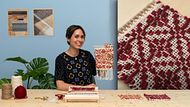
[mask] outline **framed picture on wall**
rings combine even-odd
[[[27,12],[28,13],[27,9],[9,9],[8,12],[8,34],[11,36],[24,36],[28,35],[28,28],[27,30],[28,22],[28,16]]]
[[[43,8],[39,8],[41,9],[33,9],[33,23],[34,33],[33,31],[34,35],[38,36],[36,35],[47,35],[52,36],[54,32],[54,22],[53,9]]]

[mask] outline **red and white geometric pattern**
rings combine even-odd
[[[118,77],[124,81],[130,88],[135,89],[190,89],[190,18],[181,15],[175,10],[167,5],[163,5],[161,2],[157,2],[157,4],[162,4],[158,8],[154,9],[150,14],[138,23],[120,39],[118,41]]]

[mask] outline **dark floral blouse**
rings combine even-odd
[[[88,51],[80,49],[79,51],[79,55],[75,57],[72,57],[67,54],[64,52],[57,56],[55,63],[55,80],[62,80],[66,83],[72,84],[75,85],[80,85],[82,86],[87,85],[93,83],[94,83],[94,79],[93,79],[96,74],[96,65],[95,60],[91,53]]]

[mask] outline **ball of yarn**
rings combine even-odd
[[[27,94],[26,88],[25,87],[20,85],[21,86],[16,87],[15,91],[14,92],[15,98],[17,99],[21,99],[26,98]]]
[[[9,83],[4,83],[6,84],[2,84],[2,99],[8,99],[12,98],[12,85]]]

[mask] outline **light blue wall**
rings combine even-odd
[[[60,53],[64,51],[68,48],[65,37],[65,31],[68,26],[72,24],[79,24],[83,26],[86,32],[86,41],[83,48],[89,50],[93,54],[93,45],[102,45],[106,42],[110,43],[114,45],[115,55],[114,60],[114,79],[110,81],[102,80],[97,82],[100,89],[116,89],[117,84],[116,75],[116,15],[116,0],[0,0],[0,78],[4,77],[9,78],[13,75],[17,68],[22,67],[19,63],[13,62],[6,62],[3,60],[9,57],[20,56],[26,59],[26,60],[30,60],[35,57],[42,57],[47,58],[50,66],[49,72],[54,74],[54,69],[55,57]],[[52,8],[54,12],[54,36],[50,37],[40,36],[33,36],[32,11],[35,8]],[[7,13],[8,9],[18,9],[21,8],[28,9],[29,21],[29,35],[26,37],[9,37],[7,32],[8,26],[8,17]]]

